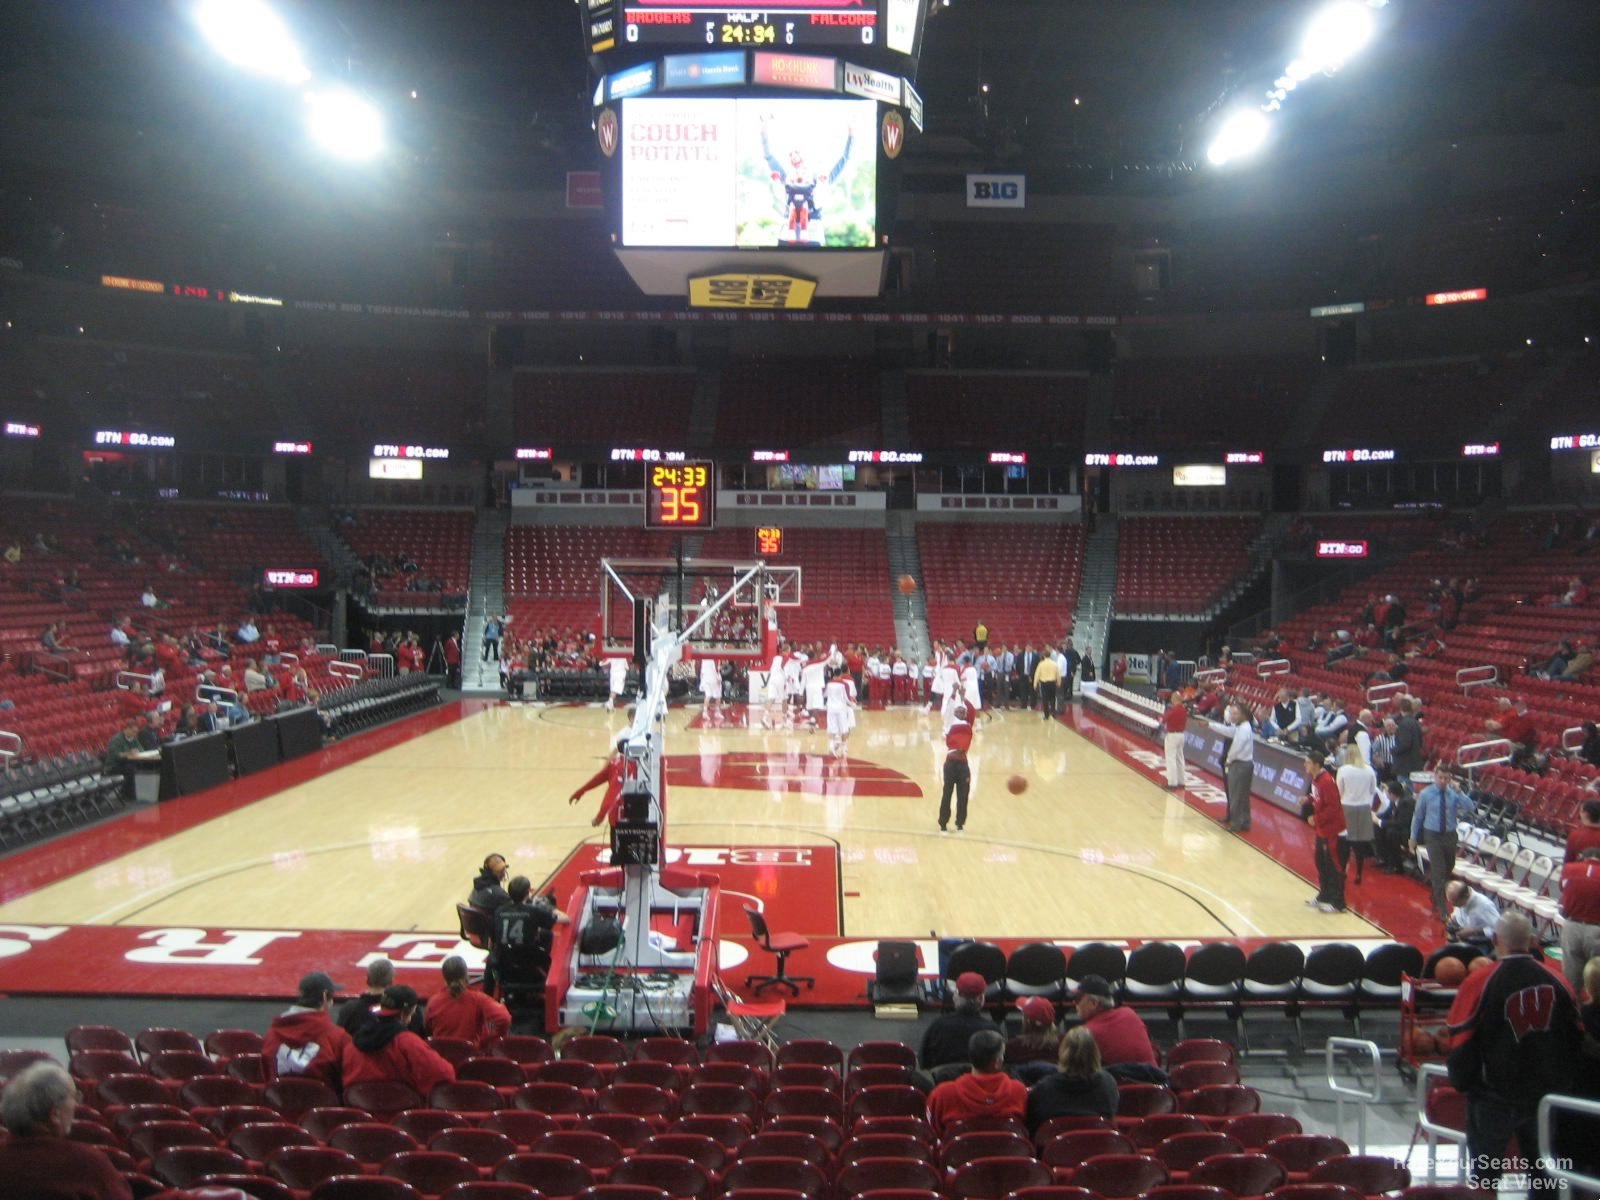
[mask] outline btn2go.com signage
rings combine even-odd
[[[984,174],[966,176],[966,207],[987,208],[1026,208],[1026,177],[1022,175],[999,175]]]

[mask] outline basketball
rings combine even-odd
[[[1444,987],[1457,987],[1465,979],[1467,972],[1466,964],[1457,958],[1443,958],[1435,965],[1434,976],[1437,982]]]
[[[1023,776],[1019,774],[1013,774],[1007,779],[1006,786],[1009,792],[1014,795],[1019,795],[1026,791],[1028,787],[1028,780]]]
[[[1412,1054],[1418,1058],[1431,1056],[1437,1053],[1437,1046],[1434,1036],[1426,1031],[1418,1030],[1412,1034]]]
[[[899,590],[904,594],[911,594],[917,591],[917,583],[914,577],[908,574],[904,574],[899,577],[898,584]]]
[[[1468,964],[1467,969],[1468,973],[1474,972],[1490,968],[1494,965],[1495,960],[1487,956],[1480,956],[1475,958]]]

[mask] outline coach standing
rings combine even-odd
[[[1223,722],[1210,722],[1213,729],[1226,735],[1229,740],[1223,756],[1227,798],[1227,828],[1232,832],[1248,832],[1251,827],[1251,786],[1253,779],[1253,754],[1254,730],[1248,713],[1240,702],[1228,704]]]
[[[1410,833],[1409,852],[1416,853],[1419,842],[1428,850],[1429,874],[1433,907],[1440,920],[1447,921],[1450,911],[1445,893],[1447,885],[1453,873],[1457,847],[1457,831],[1459,820],[1473,808],[1470,799],[1454,786],[1453,776],[1447,768],[1441,767],[1435,772],[1435,782],[1424,789],[1418,796]],[[1406,782],[1408,775],[1401,774],[1401,782]]]
[[[947,753],[943,768],[943,782],[938,821],[940,833],[947,833],[951,810],[952,791],[956,797],[955,818],[955,830],[960,833],[964,828],[968,810],[971,776],[967,756],[972,743],[973,727],[968,721],[969,711],[965,705],[958,705],[953,712],[953,721],[945,733]]]
[[[1061,675],[1061,665],[1053,654],[1048,651],[1041,655],[1033,673],[1032,686],[1039,696],[1044,720],[1049,721],[1055,717],[1057,710],[1057,699],[1058,685]]]

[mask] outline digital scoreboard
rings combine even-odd
[[[804,51],[810,49],[872,55],[880,52],[916,61],[926,13],[926,0],[792,0],[742,5],[721,0],[584,0],[580,7],[589,54],[619,60],[683,49]]]
[[[707,531],[714,529],[716,476],[713,463],[706,461],[686,461],[678,463],[657,462],[647,466],[645,486],[645,528],[654,530]]]

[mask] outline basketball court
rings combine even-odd
[[[666,719],[667,842],[681,862],[721,874],[731,901],[724,909],[722,964],[730,969],[753,954],[740,908],[758,902],[774,926],[813,938],[790,969],[820,976],[815,1002],[847,1003],[861,995],[878,937],[922,939],[955,935],[1001,940],[1373,939],[1404,935],[1426,905],[1418,886],[1381,876],[1351,890],[1353,903],[1372,918],[1307,909],[1310,839],[1289,814],[1259,809],[1248,840],[1222,830],[1218,788],[1196,776],[1184,795],[1166,793],[1128,736],[1075,710],[1056,723],[1016,709],[982,720],[972,753],[973,805],[965,833],[940,835],[935,818],[942,747],[937,716],[906,708],[863,712],[845,759],[830,757],[826,732],[762,730],[736,705],[714,726],[693,706],[671,708]],[[600,707],[460,701],[211,792],[167,802],[8,859],[0,913],[0,987],[19,992],[278,995],[314,965],[350,981],[377,952],[430,974],[455,946],[455,909],[485,853],[506,853],[514,871],[566,891],[583,868],[604,862],[604,838],[591,825],[599,790],[572,807],[566,797],[602,763],[627,719]],[[1030,785],[1014,797],[1002,782],[1017,773]]]

